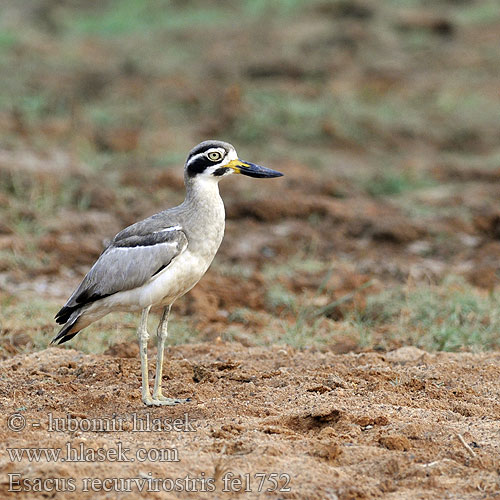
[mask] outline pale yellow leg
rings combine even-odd
[[[149,388],[148,368],[147,349],[149,334],[147,328],[147,324],[148,316],[151,306],[147,306],[142,312],[141,319],[138,330],[139,347],[140,351],[141,363],[142,389],[142,401],[147,405],[152,405],[152,400]]]
[[[189,399],[168,398],[163,396],[161,387],[164,348],[167,335],[167,326],[170,306],[165,307],[157,330],[158,340],[158,346],[156,370],[155,382],[153,392],[153,397],[151,397],[149,386],[148,374],[147,343],[149,338],[149,334],[147,330],[147,319],[151,305],[143,310],[140,324],[138,332],[141,358],[142,384],[142,400],[147,406],[174,405],[189,401]]]

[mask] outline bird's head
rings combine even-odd
[[[280,172],[247,162],[239,159],[235,149],[231,144],[221,141],[209,140],[201,143],[194,147],[190,152],[187,158],[185,166],[185,174],[189,179],[210,178],[218,180],[225,176],[235,173],[252,177],[265,178],[269,178],[283,176]]]

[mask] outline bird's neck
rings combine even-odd
[[[197,177],[193,179],[186,176],[185,180],[186,190],[186,198],[184,204],[207,210],[211,206],[218,207],[222,201],[219,193],[218,182],[220,180],[213,177]]]
[[[223,237],[225,225],[225,214],[224,205],[219,193],[218,184],[218,180],[211,178],[205,178],[201,179],[186,179],[186,198],[183,204],[186,222],[193,221],[196,223],[189,223],[189,231],[188,235],[190,248],[192,252],[199,254],[205,259],[208,265],[214,257]]]
[[[186,186],[186,198],[183,204],[185,209],[189,215],[197,222],[196,227],[204,234],[212,228],[215,231],[224,230],[225,214],[224,205],[219,193],[218,183],[218,179],[211,177],[203,177],[199,178],[186,178],[185,182]]]

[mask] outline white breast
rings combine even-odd
[[[203,276],[212,262],[215,253],[209,258],[193,253],[188,249],[171,263],[166,269],[161,272],[145,286],[143,286],[140,292],[140,299],[141,307],[145,307],[149,304],[170,304],[178,298],[188,292]]]

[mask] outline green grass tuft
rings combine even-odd
[[[415,174],[411,172],[388,170],[374,176],[364,183],[364,187],[367,193],[373,196],[378,197],[397,195],[405,192],[433,186],[435,183],[432,179]]]
[[[427,285],[421,284],[417,287],[408,286],[390,289],[383,293],[367,297],[366,310],[355,313],[353,319],[358,328],[370,328],[374,332],[383,327],[384,331],[390,332],[389,337],[401,339],[403,343],[417,346],[429,350],[437,350],[454,351],[462,348],[487,349],[498,348],[500,344],[498,333],[500,329],[500,294],[496,293],[490,294],[482,293],[460,278],[453,277],[447,279],[438,285]]]

